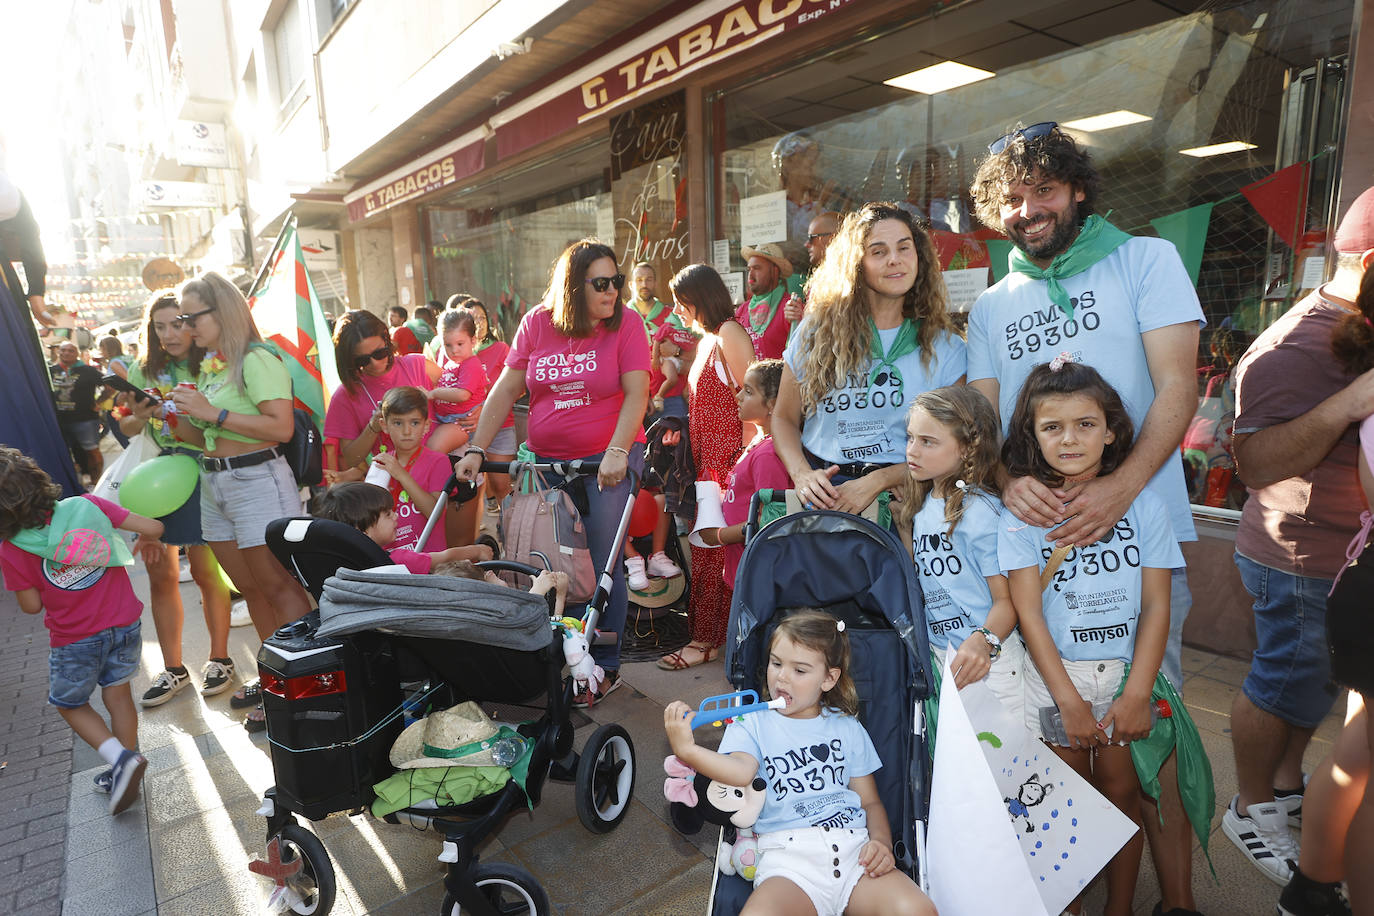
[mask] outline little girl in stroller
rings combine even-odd
[[[868,734],[856,717],[860,704],[849,673],[850,653],[844,622],[820,610],[795,610],[777,625],[769,645],[767,671],[768,694],[785,701],[785,707],[753,713],[728,725],[717,753],[696,745],[690,723],[694,710],[677,700],[665,709],[665,729],[678,760],[725,785],[748,785],[758,774],[767,784],[767,795],[755,828],[761,857],[744,913],[776,913],[935,914],[934,906],[908,875],[894,868],[891,829],[872,774],[883,765]]]

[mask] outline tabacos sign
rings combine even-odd
[[[421,196],[444,187],[479,171],[482,165],[484,144],[479,141],[420,165],[369,189],[364,193],[348,201],[349,219],[356,222],[401,203]]]
[[[814,22],[858,0],[745,0],[681,30],[653,47],[590,77],[541,106],[497,128],[498,157],[505,158],[628,101],[655,90],[688,73],[754,47],[785,32]]]

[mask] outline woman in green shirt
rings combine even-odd
[[[264,345],[242,293],[223,276],[211,271],[181,286],[182,320],[190,332],[193,343],[205,350],[194,388],[177,387],[172,394],[179,417],[176,438],[204,447],[201,472],[203,533],[218,560],[243,595],[258,636],[264,639],[279,627],[309,613],[310,603],[304,591],[270,552],[265,542],[265,526],[274,519],[302,515],[304,508],[294,476],[280,448],[294,433],[293,401],[289,373],[276,353]],[[266,728],[260,702],[243,723],[252,732]],[[256,688],[248,687],[234,699],[238,705],[256,698]]]
[[[150,588],[150,605],[165,667],[139,701],[143,707],[161,706],[192,681],[182,662],[182,636],[184,609],[179,587],[178,549],[184,547],[188,555],[192,577],[199,588],[210,642],[209,659],[204,667],[201,694],[210,697],[231,688],[235,666],[227,651],[230,615],[230,595],[214,556],[202,536],[200,482],[182,507],[163,517],[165,554],[147,565]],[[146,309],[141,347],[142,358],[127,368],[127,379],[139,388],[165,396],[179,383],[195,380],[203,351],[192,345],[189,331],[177,317],[182,308],[170,289],[154,295]],[[174,439],[170,424],[161,417],[164,402],[136,402],[130,397],[131,414],[119,420],[121,431],[131,437],[145,430],[164,454],[183,453],[199,459],[201,450]]]

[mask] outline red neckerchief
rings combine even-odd
[[[398,502],[403,491],[400,481],[393,476],[389,483],[389,489],[394,503]],[[417,447],[413,456],[402,468],[409,474],[415,464],[423,449],[423,444]]]

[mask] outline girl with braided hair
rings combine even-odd
[[[1018,720],[1022,716],[1021,677],[1024,649],[1016,629],[1016,617],[1007,580],[997,559],[998,523],[1003,508],[999,496],[999,425],[993,406],[976,389],[960,385],[939,388],[917,395],[908,414],[906,456],[908,473],[900,503],[894,503],[894,516],[900,533],[910,530],[913,556],[925,599],[925,614],[934,661],[931,670],[940,674],[948,646],[957,648],[950,665],[957,688],[987,677],[989,686]],[[928,725],[933,727],[939,694],[927,705]]]

